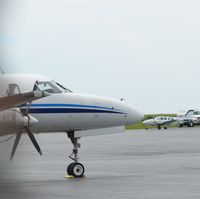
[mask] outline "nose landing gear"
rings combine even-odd
[[[78,178],[80,178],[84,177],[85,168],[84,167],[81,163],[78,162],[78,150],[80,147],[81,146],[79,142],[78,142],[80,138],[76,138],[74,135],[74,131],[67,133],[73,145],[73,147],[72,154],[68,157],[74,161],[74,162],[68,165],[67,170],[68,175],[71,176]]]

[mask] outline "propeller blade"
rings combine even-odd
[[[19,143],[19,141],[21,137],[23,131],[21,131],[17,133],[14,143],[10,158],[10,160],[12,160],[15,154],[17,147]]]
[[[36,149],[41,156],[42,154],[42,152],[39,145],[38,144],[34,136],[34,135],[28,127],[25,128],[25,129],[29,137]]]
[[[26,111],[24,115],[27,116],[29,116],[29,111],[30,107],[32,104],[32,102],[29,102],[27,106],[27,107]]]

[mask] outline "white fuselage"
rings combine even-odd
[[[14,133],[23,125],[24,121],[20,114],[20,109],[26,111],[37,120],[37,123],[30,128],[35,132],[62,132],[101,128],[123,126],[134,123],[142,119],[144,116],[123,101],[105,97],[67,92],[53,92],[51,91],[49,96],[35,101],[28,105],[24,105],[15,109],[10,109],[6,111],[0,112],[0,124],[2,128],[0,128],[0,136]],[[32,91],[36,82],[52,82],[49,78],[43,76],[22,74],[18,75],[0,75],[0,90],[1,92],[0,97],[6,96],[7,89],[9,84],[18,84],[21,93],[29,91]],[[8,128],[12,124],[14,128]]]
[[[138,120],[139,119],[132,115],[132,108],[120,101],[115,100],[106,98],[81,94],[67,93],[61,94],[54,94],[46,98],[38,100],[31,105],[29,109],[29,113],[39,121],[34,127],[33,125],[33,130],[39,132],[60,132],[74,130],[92,129],[99,128],[128,125]],[[28,107],[22,107],[25,109]]]

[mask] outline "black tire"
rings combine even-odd
[[[76,163],[72,163],[68,165],[67,170],[68,175],[72,175],[71,176],[73,175],[71,167],[74,167],[72,166]]]
[[[189,123],[189,127],[193,127],[194,125],[194,124],[191,120]]]
[[[69,169],[69,173],[72,173],[73,176],[76,177],[80,178],[84,176],[85,169],[83,165],[80,163],[75,163],[71,165]]]
[[[183,125],[178,123],[177,126],[178,127],[180,128],[184,126]]]
[[[164,127],[165,131],[167,128],[168,127]]]
[[[161,126],[157,126],[158,130],[162,129],[161,128]]]

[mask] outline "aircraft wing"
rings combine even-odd
[[[164,126],[165,124],[168,125],[175,123],[177,120],[173,119],[174,120],[170,120],[163,123]]]
[[[38,99],[49,96],[49,94],[45,92],[39,91],[30,91],[30,92],[15,94],[0,98],[0,111],[2,111],[6,110],[10,108],[15,108],[26,103],[31,102]]]

